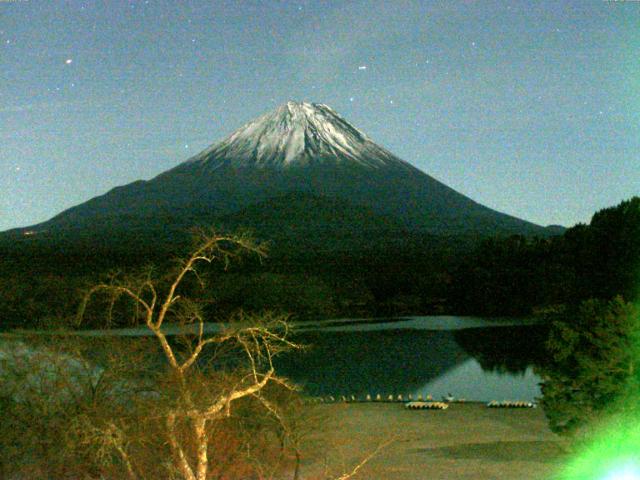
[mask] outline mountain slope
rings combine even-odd
[[[198,223],[198,218],[212,218],[231,214],[254,204],[295,192],[348,201],[351,205],[367,207],[379,215],[392,218],[407,229],[446,234],[465,233],[494,234],[498,233],[545,234],[544,228],[482,206],[398,158],[374,142],[325,105],[289,102],[274,111],[266,114],[240,128],[223,140],[183,163],[149,181],[139,181],[114,189],[103,195],[65,211],[48,221],[30,228],[35,231],[67,229],[126,228],[129,223],[137,224],[171,222],[180,227]]]

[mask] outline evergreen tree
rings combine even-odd
[[[637,373],[640,366],[639,344],[640,320],[640,309],[618,297],[608,301],[592,299],[584,301],[576,308],[552,313],[550,334],[547,343],[548,361],[539,373],[543,380],[542,389],[543,397],[541,402],[553,431],[559,433],[570,433],[607,413],[611,413],[623,404],[627,407],[633,407],[635,402],[623,402],[625,395],[637,391]]]

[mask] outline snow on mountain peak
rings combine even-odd
[[[215,167],[224,164],[242,167],[248,166],[286,168],[292,166],[331,162],[336,163],[356,163],[362,166],[377,168],[393,163],[402,162],[389,152],[373,143],[366,135],[351,125],[327,105],[303,102],[289,101],[275,110],[265,114],[246,124],[221,141],[191,159],[191,162],[202,162]]]

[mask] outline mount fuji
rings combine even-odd
[[[65,232],[69,234],[90,230],[108,236],[115,231],[169,230],[179,231],[192,226],[213,223],[241,224],[260,230],[261,226],[286,227],[289,222],[299,222],[329,231],[338,223],[347,228],[380,225],[405,231],[417,231],[432,234],[524,234],[549,235],[548,229],[485,207],[440,182],[379,146],[325,104],[290,102],[248,123],[224,139],[186,161],[148,181],[141,180],[119,187],[63,212],[43,223],[16,231],[22,234]]]

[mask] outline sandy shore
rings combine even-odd
[[[378,446],[394,437],[393,442],[382,449],[361,471],[357,478],[373,479],[485,480],[542,480],[550,478],[565,458],[559,437],[550,432],[542,409],[490,409],[481,404],[454,404],[444,411],[407,410],[399,403],[324,404],[314,408],[315,426],[304,443],[311,460],[303,462],[302,479],[322,478],[327,465],[331,465],[330,474],[349,471]]]

